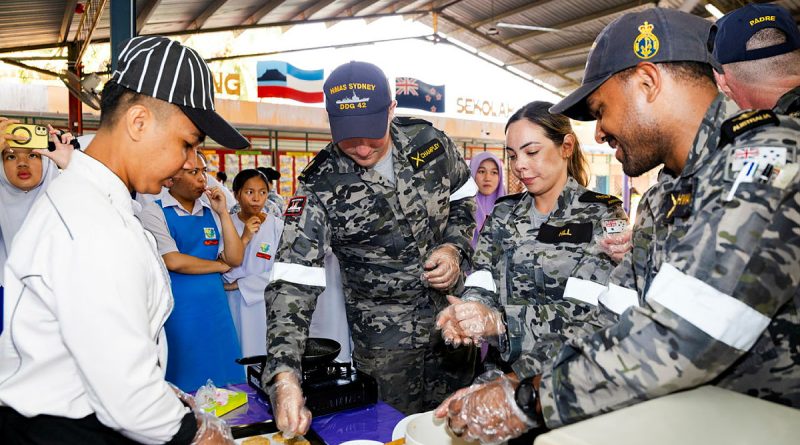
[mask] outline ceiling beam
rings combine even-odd
[[[464,29],[468,32],[495,45],[500,47],[505,51],[510,53],[519,58],[524,59],[528,62],[533,64],[544,70],[557,76],[568,82],[570,86],[580,86],[580,82],[576,80],[558,72],[550,67],[532,59],[532,58],[520,51],[511,47],[507,46],[497,39],[472,28],[471,28],[469,24],[462,22],[446,13],[442,12],[439,17],[455,25]]]
[[[585,63],[581,63],[583,64],[569,66],[567,67],[558,69],[558,71],[565,75],[571,73],[585,69]]]
[[[579,17],[575,19],[547,27],[559,30],[586,23],[606,17],[618,14],[631,9],[645,5],[654,5],[656,1],[650,0],[644,1],[636,0],[608,9],[604,10],[588,15]],[[548,33],[548,31],[530,31],[516,36],[505,39],[501,41],[504,45],[509,45],[543,34]]]
[[[223,6],[229,1],[227,0],[214,0],[196,17],[191,21],[189,25],[186,29],[189,30],[194,30],[201,29],[212,15],[215,13]]]
[[[248,26],[257,24],[260,20],[272,11],[281,5],[286,0],[271,0],[266,2],[241,23],[240,22],[240,26]]]
[[[361,11],[375,4],[379,0],[363,0],[350,6],[344,7],[333,13],[331,17],[341,17],[346,16],[353,17]]]
[[[159,4],[160,4],[161,0],[149,0],[143,7],[137,15],[136,20],[136,34],[138,35],[146,24],[148,20],[151,16]]]
[[[314,15],[332,3],[336,0],[325,0],[323,1],[317,1],[309,8],[305,9],[290,19],[292,20],[305,20],[310,19]]]
[[[77,0],[67,0],[61,24],[59,33],[58,42],[65,42],[67,38],[74,15],[77,2]]]
[[[377,14],[395,13],[408,6],[414,4],[421,2],[410,0],[400,0],[398,1],[390,2],[389,5],[375,12]]]
[[[504,11],[486,19],[480,20],[471,24],[472,27],[477,28],[481,26],[495,22],[498,22],[509,17],[525,12],[533,8],[545,5],[554,1],[555,0],[540,0],[536,1],[527,2],[521,6]]]
[[[541,52],[532,52],[533,60],[539,61],[557,58],[563,56],[570,56],[588,53],[592,46],[593,42],[583,43],[570,46],[549,51]],[[515,59],[506,63],[509,65],[517,65],[527,63],[527,60],[521,59]]]

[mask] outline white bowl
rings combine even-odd
[[[467,441],[453,434],[447,427],[445,419],[436,419],[432,411],[421,413],[408,423],[405,435],[405,441],[406,445],[473,445],[478,443],[476,442]]]

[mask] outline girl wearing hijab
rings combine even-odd
[[[605,312],[596,317],[591,309],[598,303],[586,297],[587,292],[575,292],[583,301],[564,297],[567,282],[584,283],[591,281],[603,287],[616,263],[599,246],[598,241],[628,223],[620,199],[585,189],[589,180],[588,164],[567,116],[549,114],[551,103],[536,101],[528,104],[511,116],[506,127],[506,150],[511,172],[526,186],[526,191],[498,199],[481,232],[473,260],[474,270],[467,278],[462,299],[447,297],[452,304],[440,316],[438,321],[445,337],[455,343],[479,341],[483,339],[506,339],[502,360],[511,365],[520,354],[521,340],[505,327],[505,321],[529,325],[537,343],[547,339],[591,333],[610,320]],[[500,315],[501,306],[507,317]]]
[[[477,224],[471,244],[474,249],[476,247],[480,231],[488,215],[490,215],[497,199],[505,196],[505,192],[503,170],[502,162],[493,154],[489,152],[481,152],[470,160],[470,168],[473,178],[478,186],[479,192],[476,196],[476,211],[475,218]]]
[[[283,230],[283,221],[275,216],[264,211],[269,189],[268,179],[257,169],[245,169],[238,173],[233,181],[233,192],[240,209],[232,218],[234,226],[244,245],[244,258],[241,265],[230,270],[223,275],[229,305],[244,356],[261,355],[266,354],[266,310],[264,292],[270,276],[276,250]]]
[[[56,151],[22,149],[9,147],[7,140],[13,140],[13,136],[5,133],[5,128],[20,121],[0,117],[0,146],[3,167],[0,172],[0,290],[3,283],[3,269],[15,235],[21,226],[35,200],[43,194],[49,184],[59,173],[59,167],[65,167],[74,148],[69,144],[73,137],[70,133],[64,133],[61,137],[61,144],[56,137],[57,131],[49,127],[51,137],[56,146]]]

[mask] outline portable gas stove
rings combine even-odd
[[[315,416],[322,415],[375,403],[377,402],[377,383],[373,377],[356,369],[349,363],[328,362],[314,366],[307,366],[303,371],[303,380],[301,384],[306,401],[306,406]],[[261,387],[261,377],[263,370],[263,363],[249,365],[247,369],[247,380],[249,385],[254,388],[262,399],[269,402],[269,397]]]

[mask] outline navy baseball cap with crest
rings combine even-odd
[[[586,104],[586,98],[616,73],[635,66],[641,62],[661,63],[666,62],[699,62],[718,67],[710,52],[709,35],[712,23],[700,17],[676,10],[656,7],[623,15],[606,26],[597,37],[589,53],[581,86],[549,110],[554,114],[564,114],[573,119],[585,121],[594,120]]]
[[[716,36],[712,30],[712,36],[714,40],[713,56],[721,64],[725,64],[762,59],[787,53],[800,48],[800,32],[790,12],[782,6],[771,4],[749,4],[725,15],[716,22]],[[766,47],[747,50],[746,45],[748,40],[756,33],[767,28],[774,28],[783,32],[786,36],[786,41],[780,44]]]
[[[389,109],[392,103],[391,92],[387,78],[381,69],[374,65],[366,62],[351,61],[334,69],[324,83],[324,89],[326,108],[328,114],[333,143],[338,143],[344,139],[359,138],[379,139],[385,136],[388,126]]]

